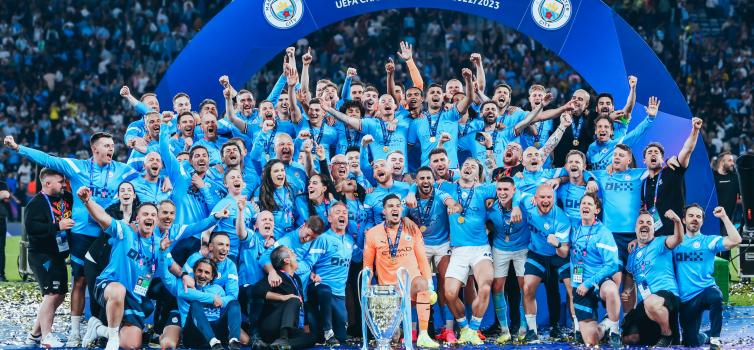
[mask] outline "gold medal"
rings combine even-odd
[[[537,148],[539,148],[541,144],[540,143],[539,141],[535,141],[534,146]]]
[[[389,148],[386,144],[383,148],[384,153],[385,152],[388,152],[389,150]]]
[[[434,136],[432,136],[429,138],[430,142],[434,143],[435,141],[436,143],[436,137]]]
[[[270,160],[270,156],[269,154],[265,154],[265,160],[268,161]]]
[[[463,216],[459,216],[457,220],[457,221],[459,224],[463,224],[465,221],[465,217]]]
[[[423,226],[420,227],[420,230],[423,234],[427,229],[427,227],[423,225]]]
[[[509,235],[505,235],[505,242],[509,242],[510,240],[510,239]]]
[[[575,146],[579,146],[579,140],[574,139],[572,143],[574,147]]]

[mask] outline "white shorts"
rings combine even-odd
[[[438,245],[426,245],[425,248],[426,256],[430,264],[436,269],[439,264],[441,259],[446,256],[450,256],[451,252],[449,242]]]
[[[486,245],[484,246],[476,246],[456,247],[452,248],[450,261],[445,276],[446,278],[451,277],[460,281],[464,286],[473,267],[480,262],[486,260],[492,261],[492,254],[490,250],[490,246]]]
[[[525,266],[527,259],[527,255],[528,249],[524,249],[516,251],[503,251],[493,247],[493,252],[494,278],[508,277],[510,263],[512,260],[514,267],[515,273],[517,277],[524,277]]]

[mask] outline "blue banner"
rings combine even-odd
[[[638,76],[637,101],[647,101],[650,96],[657,96],[663,103],[654,126],[635,147],[635,155],[640,162],[642,148],[651,141],[661,141],[668,155],[678,154],[691,128],[691,112],[679,88],[662,63],[643,39],[611,9],[599,0],[412,0],[235,0],[219,13],[197,34],[169,68],[156,90],[162,105],[171,105],[170,99],[176,92],[185,92],[194,97],[223,100],[217,78],[227,74],[234,85],[241,86],[273,57],[301,38],[331,24],[362,14],[397,8],[435,8],[466,13],[490,19],[527,35],[555,53],[582,75],[597,92],[611,92],[617,101],[623,101],[628,97],[627,75]],[[686,201],[700,203],[707,211],[704,233],[719,233],[719,222],[711,213],[717,202],[713,179],[705,146],[700,138],[691,159],[686,179],[687,183]],[[637,102],[636,115],[643,113],[644,104]],[[632,127],[643,118],[632,119]]]

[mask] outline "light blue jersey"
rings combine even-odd
[[[578,185],[568,182],[559,186],[557,190],[557,199],[558,203],[570,220],[573,227],[574,226],[581,222],[580,202],[586,192],[586,186]]]
[[[624,144],[632,147],[652,125],[654,121],[654,118],[646,117],[637,127],[621,137],[616,137],[604,143],[596,141],[589,146],[587,153],[587,160],[593,170],[604,170],[612,163],[614,150],[617,144]]]
[[[198,236],[204,231],[217,224],[218,221],[212,214],[206,218],[194,223],[178,225],[176,224],[171,225],[167,232],[169,238],[173,243],[168,247],[167,252],[170,252],[176,244],[176,242],[186,238]],[[160,235],[164,236],[165,232],[160,231]]]
[[[503,158],[507,145],[512,142],[519,142],[519,137],[515,132],[515,128],[507,128],[502,130],[495,130],[487,132],[492,139],[493,151],[496,163],[499,165],[504,163]],[[486,168],[487,150],[483,144],[476,140],[476,132],[472,132],[461,138],[458,145],[460,150],[469,152],[472,157],[480,161]],[[480,120],[475,120],[470,123],[479,123],[483,127],[484,123]],[[452,148],[448,148],[447,149],[452,150]]]
[[[501,251],[510,252],[526,249],[530,245],[531,236],[528,229],[528,224],[525,217],[518,223],[511,223],[511,210],[505,210],[497,199],[487,211],[487,220],[492,223],[493,233],[493,247]]]
[[[644,301],[644,294],[640,291],[645,290],[647,295],[656,293],[665,289],[675,295],[679,294],[676,282],[673,263],[673,251],[667,248],[666,243],[667,236],[663,237],[655,237],[650,243],[643,247],[638,246],[629,254],[626,268],[628,272],[632,274],[638,290],[637,296],[639,301]]]
[[[449,234],[450,236],[447,207],[443,202],[450,197],[447,193],[435,188],[428,199],[421,199],[418,193],[415,192],[418,206],[415,208],[409,208],[407,216],[420,227],[425,245],[432,246],[437,246],[449,242]]]
[[[305,115],[299,126],[299,132],[306,130],[310,133],[312,140],[318,145],[323,145],[325,152],[325,160],[329,162],[331,155],[331,149],[335,147],[338,143],[338,132],[335,127],[328,125],[325,120],[322,120],[319,127],[311,125],[308,118]],[[318,162],[314,164],[318,166]]]
[[[214,322],[220,319],[228,302],[234,300],[234,298],[230,298],[222,287],[214,283],[210,283],[204,286],[197,286],[184,291],[184,288],[177,288],[178,293],[177,298],[178,306],[181,317],[181,326],[184,327],[188,318],[188,314],[190,309],[191,303],[197,301],[203,304],[204,314],[209,322]],[[219,296],[223,302],[223,306],[219,307],[213,305],[215,296]]]
[[[448,215],[451,247],[480,246],[488,246],[489,242],[486,234],[482,234],[486,231],[485,222],[487,213],[486,206],[486,200],[496,198],[496,185],[489,183],[477,185],[469,189],[463,188],[456,183],[451,183],[445,182],[440,185],[440,189],[445,192],[463,208],[463,212]]]
[[[58,158],[37,150],[23,146],[19,146],[18,153],[23,156],[40,165],[57,171],[64,175],[70,181],[72,192],[76,193],[80,187],[85,186],[91,189],[92,193],[91,198],[102,207],[106,208],[117,202],[118,188],[121,182],[131,180],[139,175],[131,166],[113,160],[108,164],[101,166],[94,162],[92,158],[86,159]],[[72,211],[72,219],[76,222],[71,231],[75,234],[80,234],[97,238],[101,232],[101,227],[90,217],[86,208],[77,196],[73,196],[74,200]],[[84,257],[75,257],[79,259]]]
[[[366,195],[364,202],[364,209],[367,214],[367,226],[370,228],[379,223],[384,221],[383,208],[383,199],[389,194],[396,194],[402,201],[408,193],[410,187],[407,183],[393,180],[391,185],[388,189],[381,186],[375,187],[373,192]]]
[[[271,211],[273,215],[275,223],[274,231],[276,238],[282,237],[285,233],[290,232],[304,223],[308,217],[308,207],[304,195],[295,195],[290,186],[283,186],[274,190],[273,197],[277,207]],[[253,198],[261,209],[262,207],[260,197],[260,189],[254,192]]]
[[[230,238],[230,246],[229,255],[234,256],[239,256],[239,238],[237,234],[235,223],[238,216],[238,205],[235,198],[230,195],[228,195],[219,201],[213,208],[210,215],[221,212],[227,207],[229,212],[229,217],[220,219],[212,232],[224,232],[228,234]],[[251,208],[248,205],[244,210],[244,221],[245,225],[248,230],[253,230],[253,216]]]
[[[222,160],[221,149],[222,145],[228,141],[227,139],[221,137],[217,137],[214,141],[204,138],[194,142],[192,148],[198,146],[203,146],[207,149],[209,156],[209,163],[212,167],[212,165],[221,164]]]
[[[225,290],[226,295],[223,300],[224,304],[231,300],[238,300],[239,283],[238,285],[239,280],[236,266],[234,262],[227,258],[222,261],[216,262],[217,268],[217,276],[213,282],[213,283],[221,287]],[[196,262],[204,257],[200,252],[196,252],[189,257],[183,267],[183,271],[188,273],[192,278],[194,277],[193,268]]]
[[[264,238],[256,231],[246,229],[247,235],[245,239],[239,241],[239,285],[243,286],[256,284],[260,280],[265,277],[265,272],[263,268],[264,264],[262,260],[263,255],[269,250],[264,247]]]
[[[604,223],[611,232],[618,233],[634,233],[636,220],[638,218],[641,207],[641,191],[642,177],[646,170],[633,168],[620,172],[615,172],[611,175],[604,171],[591,172],[600,187],[600,193],[604,204],[603,213]]]
[[[308,266],[311,266],[312,272],[320,276],[322,284],[329,286],[332,290],[332,295],[343,297],[345,296],[345,285],[347,280],[349,268],[355,244],[354,240],[348,235],[339,235],[330,230],[328,230],[313,241],[308,254],[304,260]]]
[[[131,181],[137,196],[142,203],[149,202],[157,204],[171,196],[171,191],[163,192],[162,187],[164,182],[165,176],[159,176],[156,182],[150,182],[143,176],[141,176]]]
[[[572,234],[570,239],[571,243],[570,256],[570,266],[572,286],[576,288],[583,284],[587,287],[598,289],[601,282],[610,277],[615,273],[619,271],[621,263],[618,254],[618,249],[611,232],[601,222],[597,221],[594,225],[588,226],[583,226],[580,222],[573,227]],[[573,278],[575,272],[580,274],[580,278]]]
[[[352,237],[359,248],[354,250],[352,258],[352,262],[362,263],[363,259],[363,253],[365,238],[365,234],[367,227],[367,213],[362,202],[358,199],[346,199],[345,202],[348,209],[348,225],[346,231],[346,233]]]
[[[533,172],[524,169],[519,173],[524,177],[513,176],[517,191],[534,195],[537,188],[541,185],[552,179],[558,178],[562,176],[567,176],[567,171],[562,168],[545,169],[541,168],[537,171]]]
[[[144,170],[144,162],[146,159],[146,155],[152,152],[159,152],[159,145],[158,141],[151,140],[146,148],[146,153],[142,153],[135,149],[133,149],[126,163],[128,165],[141,174]]]
[[[361,119],[362,134],[368,134],[373,136],[374,141],[368,145],[368,150],[371,154],[373,160],[386,159],[389,154],[395,151],[401,151],[403,155],[408,155],[408,150],[407,145],[409,130],[411,123],[411,118],[402,118],[397,120],[397,128],[393,131],[388,131],[388,123],[376,118]],[[404,168],[408,170],[408,157],[403,157],[406,159]]]
[[[686,302],[692,299],[707,288],[716,286],[715,278],[712,275],[714,271],[714,262],[716,254],[727,250],[724,245],[724,237],[715,235],[709,235],[699,234],[693,237],[686,235],[682,243],[674,249],[674,256],[676,276],[681,302]]]
[[[570,241],[570,221],[563,210],[554,205],[548,213],[541,213],[539,209],[532,201],[533,196],[524,194],[522,197],[520,206],[528,224],[531,237],[529,246],[529,250],[537,254],[545,256],[552,256],[556,255],[556,248],[547,242],[547,237],[551,234],[555,235],[560,243],[568,244]]]
[[[429,112],[424,112],[420,117],[412,120],[411,127],[409,131],[408,140],[408,144],[420,144],[421,148],[421,166],[429,166],[429,155],[431,151],[438,147],[441,134],[445,132],[451,135],[451,139],[442,146],[446,149],[451,150],[457,149],[458,137],[458,121],[461,117],[455,105],[447,110],[441,110],[435,114],[429,114]],[[448,152],[448,158],[450,162],[450,168],[458,168],[458,158],[456,152]]]

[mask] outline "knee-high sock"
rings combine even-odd
[[[423,291],[417,292],[416,301],[416,309],[419,328],[420,331],[426,331],[428,328],[429,319],[430,315],[430,291]]]
[[[493,293],[493,301],[496,315],[498,319],[499,324],[501,328],[508,328],[508,306],[503,292],[499,292],[497,293]]]

